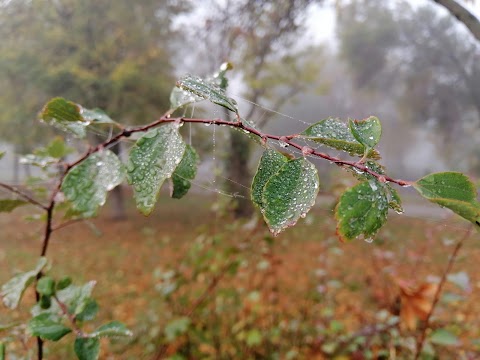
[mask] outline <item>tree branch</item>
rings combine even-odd
[[[3,183],[0,182],[0,187],[1,187],[9,191],[18,195],[31,204],[36,206],[46,211],[47,211],[48,207],[42,204],[27,194],[21,191],[17,188],[7,184]]]
[[[480,20],[474,15],[465,7],[454,0],[432,0],[436,3],[444,7],[456,18],[466,26],[474,37],[480,42]]]
[[[109,140],[92,148],[74,162],[66,165],[64,176],[75,166],[82,162],[92,154],[97,152],[104,148],[114,144],[124,138],[129,137],[134,133],[144,132],[166,123],[176,122],[177,123],[192,123],[209,124],[223,126],[227,126],[240,129],[247,133],[257,136],[264,142],[271,140],[281,141],[287,145],[301,151],[309,156],[321,158],[329,161],[341,167],[348,167],[356,169],[364,173],[368,173],[382,182],[389,182],[394,183],[400,186],[411,186],[411,182],[405,180],[392,178],[386,175],[377,173],[369,168],[359,161],[350,161],[337,158],[302,145],[298,144],[291,140],[299,136],[296,134],[292,135],[282,136],[264,133],[256,129],[246,126],[241,121],[228,121],[220,119],[184,118],[185,117],[172,118],[168,115],[165,115],[148,125],[133,128],[125,129]]]

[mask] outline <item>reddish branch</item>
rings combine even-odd
[[[128,129],[124,129],[114,137],[109,140],[90,149],[76,161],[67,165],[65,174],[73,167],[86,159],[92,154],[108,146],[115,144],[123,138],[130,137],[132,133],[145,132],[162,124],[171,122],[182,123],[194,123],[209,124],[233,127],[257,136],[264,142],[269,139],[283,142],[287,145],[306,153],[310,156],[318,157],[329,161],[339,166],[347,166],[369,174],[373,176],[382,182],[389,182],[397,184],[401,186],[410,186],[411,182],[399,179],[394,179],[388,176],[376,172],[370,169],[359,161],[353,161],[343,160],[315,150],[292,141],[297,135],[280,136],[271,134],[263,133],[256,129],[246,126],[241,121],[228,121],[220,119],[182,118],[171,118],[168,116],[164,116],[150,124],[143,126]]]
[[[91,148],[76,160],[70,163],[64,163],[64,171],[51,195],[47,206],[21,191],[16,188],[0,182],[0,187],[18,195],[30,203],[40,208],[46,212],[46,221],[44,235],[42,243],[41,256],[46,256],[51,235],[53,231],[69,224],[68,222],[55,227],[53,225],[53,216],[56,203],[56,198],[61,189],[61,185],[65,177],[71,169],[85,160],[93,154],[107,147],[115,144],[124,138],[128,138],[133,134],[147,131],[166,123],[192,123],[209,124],[233,127],[254,135],[258,137],[264,142],[268,140],[273,140],[280,141],[291,147],[299,150],[306,155],[322,158],[342,167],[347,166],[369,174],[373,176],[382,182],[389,182],[397,184],[401,186],[410,186],[411,182],[399,179],[394,179],[388,176],[377,173],[364,165],[362,161],[349,161],[340,159],[299,144],[293,141],[298,135],[281,136],[264,133],[251,127],[245,126],[237,117],[237,121],[229,121],[218,119],[184,118],[172,118],[168,113],[157,120],[147,125],[130,128],[125,128],[115,136],[96,146]],[[43,341],[37,337],[38,357],[39,360],[43,360]],[[212,289],[214,289],[221,277],[212,282]],[[39,301],[39,294],[36,292],[36,300]],[[36,280],[44,275],[40,272]],[[201,299],[199,305],[205,300]]]
[[[428,313],[426,318],[420,335],[417,340],[416,349],[414,360],[418,360],[421,354],[426,338],[426,333],[430,326],[430,320],[439,301],[444,286],[447,280],[448,275],[451,271],[458,254],[464,243],[466,239],[468,239],[472,231],[472,227],[469,228],[462,237],[457,243],[449,259],[449,261],[443,273],[433,300],[432,305]]]
[[[16,194],[31,204],[40,208],[44,210],[47,210],[47,206],[44,205],[27,194],[21,191],[17,188],[13,186],[4,183],[0,183],[0,187],[1,187],[11,192]]]

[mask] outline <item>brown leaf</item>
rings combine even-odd
[[[405,282],[400,280],[398,283],[400,290],[401,303],[400,316],[402,328],[403,327],[410,330],[415,330],[417,325],[417,320],[425,321],[432,307],[434,298],[438,288],[438,284],[424,283],[419,286],[414,286]]]

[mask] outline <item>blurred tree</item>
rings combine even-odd
[[[173,31],[171,24],[176,15],[186,10],[186,1],[156,0],[144,0],[137,2],[126,0],[53,0],[37,1],[17,0],[13,1],[0,1],[0,53],[0,86],[5,90],[0,93],[0,128],[3,139],[21,145],[21,151],[25,151],[44,136],[33,125],[36,114],[47,99],[56,96],[63,96],[90,108],[98,107],[125,123],[144,122],[157,116],[168,109],[169,94],[174,82],[170,50],[172,42],[178,34]],[[123,206],[117,204],[114,208],[117,212],[116,217],[124,217]],[[118,189],[114,197],[121,205],[121,193]]]
[[[245,90],[242,94],[250,106],[242,111],[242,115],[250,121],[255,120],[260,109],[256,104],[260,103],[278,111],[283,105],[300,93],[310,88],[316,80],[322,64],[320,46],[308,47],[302,37],[305,27],[305,20],[312,6],[317,6],[313,0],[267,0],[215,1],[210,4],[209,14],[202,29],[195,29],[195,41],[199,35],[205,44],[205,52],[202,57],[212,66],[209,71],[216,70],[223,61],[233,61],[237,73],[241,74]],[[249,189],[238,184],[248,184],[252,179],[248,165],[250,157],[250,142],[241,134],[231,131],[225,162],[226,177],[234,181],[227,182],[227,190],[243,196],[236,198],[235,212],[236,217],[250,216],[252,212]],[[275,112],[266,112],[256,123],[262,128]]]
[[[480,63],[476,60],[480,54],[480,48],[473,38],[449,16],[444,16],[433,6],[412,7],[405,0],[393,3],[376,0],[359,0],[338,6],[338,33],[341,44],[341,54],[353,72],[357,88],[374,89],[395,98],[402,119],[439,130],[443,137],[442,152],[452,155],[451,148],[467,129],[465,125],[474,124],[478,127],[480,123]],[[459,160],[451,158],[455,163]]]

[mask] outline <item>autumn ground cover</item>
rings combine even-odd
[[[392,214],[391,219],[372,244],[360,240],[347,243],[340,243],[335,236],[335,222],[328,204],[316,208],[296,227],[275,238],[270,237],[262,222],[235,222],[218,212],[215,198],[192,194],[181,202],[163,197],[154,214],[146,218],[130,207],[128,221],[116,222],[108,218],[108,206],[99,218],[87,223],[78,223],[55,231],[49,254],[55,274],[69,274],[78,282],[96,279],[95,295],[100,305],[99,320],[116,319],[126,323],[136,334],[129,342],[119,341],[103,348],[102,359],[150,359],[157,352],[175,359],[223,358],[228,359],[291,359],[330,358],[345,359],[390,358],[409,359],[420,329],[411,325],[421,314],[420,307],[431,302],[434,285],[445,269],[455,244],[465,233],[466,224],[452,219],[428,220]],[[476,269],[480,253],[477,234],[472,234],[465,242],[455,263],[431,322],[427,349],[442,359],[458,358],[476,350],[480,321],[480,277]],[[24,270],[32,267],[39,252],[42,224],[23,220],[24,211],[18,210],[0,218],[0,281],[5,282],[15,270]],[[48,359],[73,359],[73,351],[60,343],[48,346]],[[27,300],[14,315],[4,310],[0,311],[0,324],[19,319],[25,308],[33,304],[34,293],[27,293]]]

